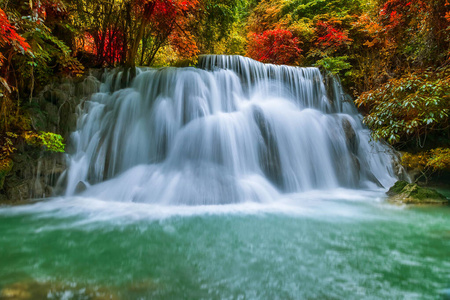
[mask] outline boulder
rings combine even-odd
[[[409,183],[405,181],[397,181],[389,190],[386,194],[389,196],[388,201],[390,202],[408,204],[449,204],[449,200],[445,196],[434,190],[429,188],[421,187],[418,185],[413,183]]]

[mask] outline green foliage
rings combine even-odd
[[[383,138],[394,144],[402,142],[405,143],[415,138],[419,146],[423,146],[428,135],[433,134],[445,133],[449,131],[450,95],[450,69],[445,69],[436,73],[431,70],[427,70],[420,72],[409,73],[397,79],[392,79],[376,90],[367,92],[361,95],[355,102],[360,106],[364,106],[369,110],[369,114],[365,116],[364,121],[373,131],[374,138]]]
[[[44,147],[45,150],[53,152],[64,152],[65,145],[63,139],[61,135],[49,132],[44,132],[42,131],[38,133],[30,132],[25,132],[23,136],[26,142],[31,145],[40,146]]]
[[[31,49],[33,55],[31,57],[23,56],[17,56],[14,61],[19,71],[22,75],[23,85],[31,84],[36,78],[41,87],[46,84],[58,75],[80,75],[84,68],[72,55],[71,49],[63,42],[52,34],[50,28],[46,27],[43,23],[38,24],[26,18],[22,25],[26,31],[24,35],[30,41]]]
[[[200,48],[203,53],[234,54],[243,54],[245,47],[244,21],[247,16],[249,9],[251,5],[251,1],[236,0],[217,1],[219,0],[204,0],[203,5],[203,14],[199,19],[199,25],[196,31]]]
[[[46,150],[54,152],[64,152],[65,144],[63,143],[63,139],[61,135],[49,132],[40,132],[39,137],[41,139],[42,143],[46,149]]]
[[[282,11],[283,14],[291,14],[296,19],[300,19],[304,18],[313,19],[319,15],[328,14],[332,14],[336,16],[343,16],[351,14],[361,13],[362,9],[362,3],[367,1],[355,0],[294,0],[288,2],[283,6]]]
[[[341,71],[348,70],[352,68],[351,64],[348,61],[348,56],[328,57],[328,56],[318,60],[315,64],[315,66],[323,68],[328,71],[336,75],[342,73]]]

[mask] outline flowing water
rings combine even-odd
[[[398,171],[393,168],[394,153],[382,143],[370,141],[369,131],[364,127],[352,102],[344,95],[338,81],[333,81],[327,93],[319,69],[266,65],[240,56],[205,56],[200,61],[200,68],[172,68],[141,70],[128,89],[117,89],[122,81],[122,73],[114,73],[107,76],[100,93],[84,104],[73,139],[75,150],[69,161],[66,195],[73,195],[81,181],[89,187],[84,195],[110,201],[200,205],[239,203],[248,201],[264,203],[274,201],[283,193],[302,192],[316,189],[389,187],[395,182]]]
[[[59,183],[65,186],[66,196],[23,205],[0,207],[0,299],[439,299],[450,292],[450,211],[448,207],[410,208],[386,204],[384,191],[403,173],[396,166],[396,154],[382,142],[373,142],[353,104],[343,92],[338,80],[324,80],[318,69],[265,65],[242,57],[224,56],[206,56],[201,58],[198,68],[139,69],[137,77],[121,89],[123,73],[112,72],[105,76],[99,92],[80,107],[78,125],[72,137],[73,149],[68,157],[69,167]]]

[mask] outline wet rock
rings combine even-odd
[[[39,198],[48,197],[53,195],[53,188],[56,184],[57,180],[65,169],[65,162],[63,154],[59,153],[47,153],[43,154],[39,151],[35,152],[25,152],[19,155],[14,156],[14,164],[12,170],[7,174],[3,191],[3,198],[13,202],[27,200],[31,198]]]
[[[265,174],[271,181],[273,183],[280,188],[284,188],[283,175],[282,173],[280,156],[274,133],[272,128],[265,118],[263,111],[260,108],[254,107],[253,114],[253,118],[261,133],[263,140],[259,149],[260,155],[260,164],[262,169]]]
[[[47,121],[46,127],[49,128],[56,128],[58,125],[58,121],[59,117],[58,108],[57,106],[49,102],[47,102],[43,108],[43,109],[46,113]]]
[[[6,186],[7,187],[7,191],[6,195],[9,200],[18,201],[20,201],[25,200],[30,198],[30,193],[31,189],[28,183],[29,182],[19,182],[17,185],[14,181],[13,184],[8,183]]]
[[[400,181],[411,181],[412,178],[415,178],[410,176],[404,167],[401,162],[401,154],[398,152],[393,152],[393,169],[397,177]]]
[[[344,131],[346,139],[347,148],[353,153],[355,154],[357,153],[358,145],[358,138],[356,133],[351,124],[347,119],[343,119],[342,122],[342,127]]]
[[[445,196],[434,190],[429,188],[420,187],[419,185],[412,183],[411,184],[405,181],[397,181],[389,190],[386,194],[389,196],[388,201],[396,203],[413,204],[449,204],[449,200]]]
[[[30,106],[27,111],[30,117],[32,129],[36,131],[48,131],[61,134],[66,143],[66,150],[70,148],[70,133],[75,130],[77,120],[76,107],[93,93],[99,91],[100,83],[98,79],[101,75],[103,70],[89,70],[89,74],[82,78],[64,79],[48,84],[33,98],[33,102],[39,105]],[[44,152],[38,148],[23,143],[16,146],[17,150],[13,157],[14,167],[5,174],[0,174],[0,202],[15,202],[35,198],[48,197],[54,195],[54,188],[60,176],[65,169],[64,154]],[[4,181],[3,190],[1,187]]]
[[[87,188],[86,184],[82,181],[79,181],[76,186],[75,190],[75,194],[78,194],[84,192]]]

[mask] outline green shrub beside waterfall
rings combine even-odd
[[[449,141],[448,131],[449,127],[450,99],[450,69],[445,69],[438,72],[428,71],[409,73],[397,79],[392,79],[378,89],[364,93],[357,100],[357,104],[368,108],[370,113],[365,116],[364,121],[373,131],[373,138],[384,138],[391,143],[399,146],[413,143],[422,148],[427,141],[432,141],[436,144],[443,144]]]
[[[364,122],[373,130],[372,135],[374,139],[385,139],[398,148],[413,152],[413,154],[407,153],[403,159],[403,163],[406,167],[420,171],[425,178],[435,171],[450,170],[450,135],[449,131],[450,125],[449,119],[450,107],[450,68],[446,68],[436,71],[430,69],[409,73],[397,79],[392,79],[378,89],[364,93],[356,101],[360,107],[365,107],[369,112],[364,118]]]

